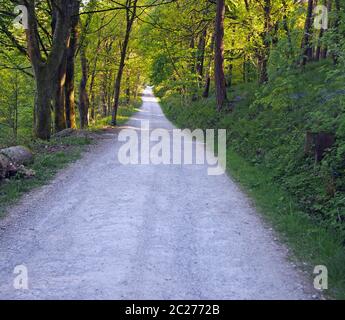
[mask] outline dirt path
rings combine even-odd
[[[27,195],[18,205],[11,209],[7,217],[0,224],[0,299],[39,299],[310,299],[313,294],[309,284],[287,259],[287,250],[276,242],[272,233],[262,222],[248,200],[234,183],[226,176],[208,176],[206,166],[124,166],[118,163],[116,154],[120,145],[114,137],[99,144],[95,150],[63,172],[49,185]],[[156,101],[151,97],[145,97],[142,110],[131,119],[129,126],[140,128],[140,120],[150,120],[152,128],[172,128]],[[26,265],[29,278],[29,290],[15,290],[13,286],[14,275],[13,271],[16,265]]]

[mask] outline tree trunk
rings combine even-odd
[[[136,17],[137,4],[138,0],[127,0],[126,3],[127,4],[126,8],[126,32],[124,40],[122,44],[121,53],[120,63],[115,83],[114,94],[114,103],[112,111],[112,125],[116,127],[117,121],[117,116],[119,104],[120,94],[121,88],[121,84],[125,63],[130,36],[133,24]]]
[[[322,27],[319,33],[318,38],[317,45],[315,53],[315,61],[320,61],[320,60],[322,57],[322,52],[326,49],[323,47],[325,47],[322,43],[325,33],[325,29]],[[331,13],[330,12],[330,8],[329,6],[330,4],[330,0],[323,0],[323,5],[327,7],[328,11],[329,10],[327,14]],[[316,0],[316,4],[318,4],[317,2]]]
[[[46,60],[41,56],[41,49],[39,39],[38,23],[37,21],[35,3],[34,1],[25,1],[28,14],[28,28],[26,31],[28,54],[33,67],[36,84],[36,93],[34,134],[38,138],[48,140],[51,134],[51,101],[57,79],[58,70],[60,66],[69,40],[72,10],[73,4],[78,0],[55,0],[56,7],[53,10],[54,25],[53,40],[52,46]]]
[[[35,120],[34,133],[36,137],[45,140],[49,140],[51,135],[51,111],[52,107],[51,103],[53,90],[53,86],[51,76],[49,70],[43,70],[36,73],[36,90],[35,113]]]
[[[318,43],[315,55],[315,60],[318,61],[319,61],[321,57],[322,47],[322,39],[324,35],[324,31],[325,30],[321,29],[319,34]]]
[[[126,80],[126,102],[128,106],[130,104],[131,96],[131,91],[130,76],[130,72],[128,68],[127,67]]]
[[[92,72],[89,91],[90,92],[91,100],[90,105],[91,103],[91,112],[90,116],[93,121],[94,121],[96,117],[95,110],[95,102],[94,85],[96,77],[97,61],[99,59],[95,58],[95,60]]]
[[[328,53],[328,49],[327,45],[323,45],[322,49],[321,47],[320,58],[325,59],[327,58]],[[332,9],[332,0],[328,0],[326,1],[327,5],[328,16],[330,16]],[[325,32],[324,30],[324,34],[328,31],[326,30]]]
[[[91,98],[91,113],[90,115],[92,120],[94,121],[96,117],[95,106],[95,102],[94,85],[96,77],[98,62],[99,55],[100,51],[101,41],[101,29],[98,34],[98,40],[96,50],[96,56],[94,57],[93,66],[91,74],[91,78],[89,91]],[[102,19],[102,24],[104,20],[105,19]]]
[[[225,7],[225,0],[217,0],[217,8],[215,28],[215,81],[217,104],[217,110],[220,111],[224,108],[227,102],[226,84],[224,70],[224,29]]]
[[[197,68],[198,80],[199,86],[202,81],[204,73],[204,69],[205,53],[206,41],[207,33],[207,29],[205,26],[205,28],[201,34],[200,37],[198,45],[197,61],[196,70]]]
[[[135,87],[134,96],[135,101],[137,100],[138,96],[140,83],[140,79],[141,75],[139,71],[137,74]]]
[[[196,74],[196,60],[197,54],[195,52],[195,44],[194,33],[191,37],[190,43],[189,47],[192,53],[191,59],[189,65],[190,63],[190,71],[193,76]]]
[[[268,82],[268,64],[270,53],[270,43],[271,21],[271,0],[265,0],[264,3],[264,24],[265,22],[263,37],[263,48],[259,58],[259,67],[260,73],[259,80],[260,84],[263,84]]]
[[[126,52],[124,48],[125,46],[125,44],[123,44],[123,48],[121,54],[121,60],[120,64],[115,83],[115,87],[114,104],[112,114],[112,125],[115,126],[117,125],[117,115],[118,111],[120,94],[121,86],[121,82],[124,68],[125,64],[125,58]]]
[[[97,0],[91,0],[88,4],[88,9],[90,10],[88,14],[84,25],[81,25],[79,52],[80,56],[81,68],[81,74],[82,72],[79,88],[79,104],[78,106],[79,110],[80,126],[83,130],[83,128],[88,127],[89,123],[89,107],[90,103],[88,94],[87,89],[89,68],[86,54],[86,50],[88,43],[87,35],[92,19],[95,7],[97,4]]]
[[[211,83],[211,73],[212,65],[214,50],[215,37],[215,33],[214,33],[211,40],[210,51],[210,56],[206,73],[204,90],[203,93],[203,98],[208,98],[209,96],[210,87]]]
[[[58,73],[58,78],[56,82],[56,85],[54,101],[54,116],[55,132],[58,132],[63,130],[66,129],[65,105],[65,88],[66,72],[67,58],[66,53],[65,53],[59,68]]]
[[[75,129],[76,127],[75,99],[75,87],[74,83],[75,79],[75,58],[77,49],[79,34],[78,23],[79,25],[79,16],[75,14],[79,12],[80,7],[80,3],[78,1],[73,9],[74,13],[71,22],[71,37],[69,45],[67,49],[66,79],[65,82],[65,102],[66,124],[67,128]]]
[[[308,6],[306,20],[305,24],[304,35],[302,43],[303,56],[302,61],[302,66],[305,66],[308,61],[312,60],[312,53],[313,53],[311,41],[312,39],[312,28],[313,18],[314,0],[308,0]]]
[[[102,91],[101,95],[102,109],[103,117],[107,117],[108,113],[108,104],[107,100],[108,92],[108,76],[107,72],[104,72],[102,79],[102,85],[101,83]]]
[[[18,73],[16,70],[15,74],[14,83],[14,105],[12,119],[12,123],[13,135],[16,142],[17,140],[18,134],[18,130],[19,110],[19,88]]]
[[[327,45],[324,45],[322,49],[321,48],[321,52],[320,54],[322,59],[326,59],[328,54],[328,49]],[[327,3],[328,15],[330,15],[332,10],[332,0],[328,0],[326,1]]]
[[[75,102],[75,88],[74,84],[75,78],[75,70],[74,64],[75,66],[75,57],[73,53],[73,59],[71,53],[71,51],[68,55],[67,65],[66,72],[65,95],[65,100],[66,124],[67,128],[70,128],[75,129],[76,127],[76,123]]]
[[[126,96],[126,104],[129,105],[131,100],[131,76],[130,69],[127,65],[126,71],[126,88],[125,92]],[[127,63],[128,65],[129,60],[129,56],[127,54]]]
[[[80,82],[79,93],[79,108],[80,122],[80,126],[82,129],[88,126],[89,122],[89,114],[88,116],[89,108],[89,99],[87,91],[88,70],[87,61],[85,50],[82,46],[80,51],[80,55],[82,71],[82,77]]]
[[[243,82],[245,83],[249,81],[249,68],[250,64],[249,60],[249,56],[246,52],[246,50],[244,50],[243,61]],[[248,25],[251,26],[252,24],[251,12],[250,7],[248,0],[244,0],[246,12],[249,18]],[[251,34],[248,34],[246,39],[248,43],[251,43]]]

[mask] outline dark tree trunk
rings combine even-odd
[[[66,67],[67,59],[66,54],[67,48],[63,55],[63,57],[57,72],[57,76],[54,89],[53,104],[54,102],[54,129],[56,133],[66,129],[65,107],[64,94],[64,90],[66,75]],[[52,33],[54,34],[56,26],[57,17],[58,11],[57,13],[57,8],[53,6],[52,14],[53,12],[51,27],[52,25]],[[69,40],[67,45],[69,47]]]
[[[141,75],[139,71],[137,74],[137,75],[135,87],[134,96],[135,101],[137,100],[138,96],[139,89],[140,85],[140,77]]]
[[[88,70],[87,61],[85,50],[82,46],[80,53],[81,62],[82,70],[82,77],[80,82],[79,93],[79,106],[80,124],[81,128],[84,128],[88,126],[89,122],[89,114],[88,116],[89,108],[89,99],[87,91]]]
[[[302,59],[302,66],[306,65],[308,61],[312,60],[313,55],[312,44],[311,44],[313,28],[312,23],[313,25],[313,18],[314,0],[308,0],[308,6],[306,19],[304,31],[304,35],[302,43],[303,58]]]
[[[51,135],[51,105],[59,68],[69,41],[70,31],[70,27],[72,12],[72,6],[78,0],[55,0],[55,6],[60,10],[53,10],[54,14],[54,26],[53,41],[51,49],[46,60],[41,56],[41,50],[39,42],[39,33],[34,1],[26,1],[25,3],[28,10],[28,28],[26,31],[27,39],[28,53],[34,72],[36,83],[35,119],[34,132],[36,137],[41,139],[48,140]]]
[[[206,41],[207,33],[207,29],[205,26],[205,28],[201,34],[200,37],[198,45],[197,59],[196,70],[197,68],[198,80],[199,85],[201,81],[202,81],[204,73],[204,67],[205,53]]]
[[[325,30],[321,29],[319,34],[318,43],[315,54],[315,60],[318,61],[319,61],[321,57],[322,47],[321,45],[323,36],[324,36],[324,31]]]
[[[210,52],[210,56],[206,72],[205,83],[205,85],[203,93],[203,98],[208,98],[209,96],[210,87],[211,81],[211,70],[214,52],[215,34],[216,33],[214,33],[211,40]]]
[[[35,125],[34,132],[36,137],[43,140],[49,140],[51,135],[51,123],[52,95],[53,91],[52,80],[49,70],[42,70],[37,72],[35,76],[36,84],[36,89],[35,112]]]
[[[81,26],[80,40],[79,50],[81,65],[81,72],[82,74],[79,87],[79,103],[78,107],[79,109],[80,127],[83,128],[88,127],[89,123],[89,104],[90,106],[89,96],[87,90],[89,69],[88,62],[86,54],[86,50],[88,45],[87,35],[92,19],[94,11],[92,9],[97,5],[97,0],[89,0],[89,6],[90,10],[88,14],[84,25]]]
[[[101,97],[102,109],[102,113],[103,117],[107,117],[108,111],[108,104],[107,100],[108,92],[108,76],[106,71],[103,75],[102,80],[102,85],[101,83],[102,89]]]
[[[78,23],[79,25],[79,17],[77,14],[80,8],[80,1],[74,4],[74,14],[71,21],[71,37],[69,45],[67,49],[67,62],[66,69],[65,92],[65,102],[66,124],[67,128],[75,129],[76,127],[75,97],[75,83],[74,85],[75,77],[75,58],[77,49],[79,34]]]
[[[258,63],[260,72],[259,79],[260,84],[263,84],[268,82],[268,64],[270,53],[270,43],[271,21],[271,0],[264,0],[264,23],[263,44],[263,48],[261,53],[260,54]]]
[[[249,65],[248,56],[246,52],[244,50],[243,63],[243,81],[245,84],[248,80],[248,69]],[[250,12],[250,8],[248,0],[244,0],[246,11],[249,16]],[[249,44],[251,40],[251,36],[250,33],[247,37],[247,41]],[[251,21],[250,22],[251,24]]]
[[[192,55],[191,59],[189,65],[190,63],[190,71],[192,75],[195,75],[196,71],[196,57],[197,55],[195,53],[195,42],[194,35],[192,35],[190,42],[189,48],[191,49]]]
[[[224,108],[227,102],[227,97],[225,76],[224,71],[224,29],[225,7],[225,0],[217,0],[217,6],[215,28],[215,82],[217,105],[217,110],[220,111]]]
[[[68,49],[67,58],[66,76],[65,91],[65,106],[66,120],[66,124],[67,128],[76,129],[76,124],[75,101],[75,87],[74,83],[75,79],[75,46],[73,49],[71,48]]]
[[[319,33],[317,47],[315,53],[315,60],[318,61],[323,57],[323,52],[328,50],[327,49],[326,46],[322,43],[326,32],[327,31],[323,28],[322,27]],[[331,10],[331,0],[324,0],[323,3],[323,5],[327,7],[328,13],[329,14]],[[316,3],[317,5],[317,2]],[[327,53],[326,54],[327,56]]]
[[[58,71],[58,78],[56,84],[55,94],[54,101],[54,116],[55,132],[59,132],[65,129],[66,129],[65,105],[65,88],[66,70],[67,58],[65,53],[64,55]]]
[[[315,156],[315,160],[318,164],[323,159],[327,151],[329,151],[334,145],[336,141],[336,138],[334,134],[325,132],[321,132],[317,133],[307,132],[306,137],[305,145],[305,149],[304,152],[306,156]]]
[[[328,49],[327,45],[324,45],[322,49],[321,48],[321,52],[320,54],[322,59],[326,59],[328,54]],[[326,1],[327,3],[328,15],[330,15],[332,10],[332,0],[328,0]],[[325,31],[324,32],[325,34]]]
[[[95,102],[94,85],[96,77],[97,66],[98,58],[98,54],[95,58],[93,66],[93,68],[91,76],[90,86],[89,90],[91,98],[90,105],[91,103],[91,111],[90,116],[92,120],[95,120],[96,115],[95,108]]]
[[[102,29],[100,29],[98,34],[98,38],[96,50],[96,55],[94,58],[92,70],[91,75],[90,87],[89,90],[91,98],[90,105],[91,103],[91,111],[90,116],[93,121],[94,121],[96,117],[96,113],[95,108],[96,108],[95,103],[95,99],[94,86],[96,78],[97,69],[99,56],[101,44],[101,38],[102,32],[101,34]],[[103,17],[101,21],[101,22],[103,26],[104,19]]]
[[[114,103],[112,113],[112,125],[116,127],[117,121],[117,117],[121,88],[121,84],[126,58],[132,27],[136,17],[137,4],[138,0],[126,0],[126,32],[124,40],[122,44],[121,52],[120,63],[115,83],[114,94]]]
[[[115,87],[114,92],[115,90],[114,99],[114,104],[112,114],[112,125],[115,126],[117,125],[117,116],[119,104],[122,77],[125,64],[125,57],[127,49],[128,42],[125,44],[124,42],[121,54],[121,59],[116,79],[115,83]]]
[[[130,76],[130,72],[127,67],[126,80],[126,102],[128,106],[130,104],[131,96],[131,89]]]

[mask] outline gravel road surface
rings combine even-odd
[[[117,156],[119,148],[124,144],[117,141],[117,132],[110,134],[80,160],[59,174],[51,183],[28,194],[16,205],[9,209],[7,216],[0,221],[0,299],[215,299],[312,299],[311,281],[289,261],[287,249],[276,240],[272,230],[262,220],[240,188],[227,175],[211,176],[207,174],[207,165],[136,165],[126,166],[119,163]],[[126,127],[135,129],[141,134],[141,120],[149,120],[151,129],[160,128],[173,129],[172,125],[165,117],[151,91],[147,89],[143,98],[144,102],[140,112],[134,115]],[[16,276],[13,271],[17,265],[24,265],[28,272],[28,290],[15,290]]]

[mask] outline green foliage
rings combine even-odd
[[[167,56],[166,56],[162,54],[158,56],[157,56],[152,64],[151,79],[153,85],[158,85],[168,80],[173,73],[173,69],[169,60]]]
[[[200,100],[195,103],[181,98],[175,95],[164,97],[166,114],[176,123],[183,126],[193,128],[226,128],[228,132],[228,141],[232,148],[251,163],[271,169],[275,180],[279,183],[282,188],[295,198],[301,209],[315,219],[332,227],[345,238],[344,209],[345,173],[344,158],[345,152],[344,111],[345,93],[336,78],[331,83],[324,73],[325,66],[329,70],[333,69],[332,65],[328,62],[311,66],[304,74],[297,70],[288,71],[276,75],[273,81],[263,88],[240,86],[230,93],[232,97],[242,97],[240,102],[235,104],[235,110],[231,113],[216,113],[213,96],[206,100]],[[337,143],[320,164],[316,164],[314,159],[308,158],[304,155],[306,132],[326,132],[336,134]]]
[[[15,144],[17,140],[21,140],[26,137],[31,136],[33,117],[32,107],[34,95],[32,83],[28,82],[28,77],[17,72],[11,72],[3,70],[0,70],[0,86],[2,91],[0,97],[0,148],[8,145],[9,144]]]

